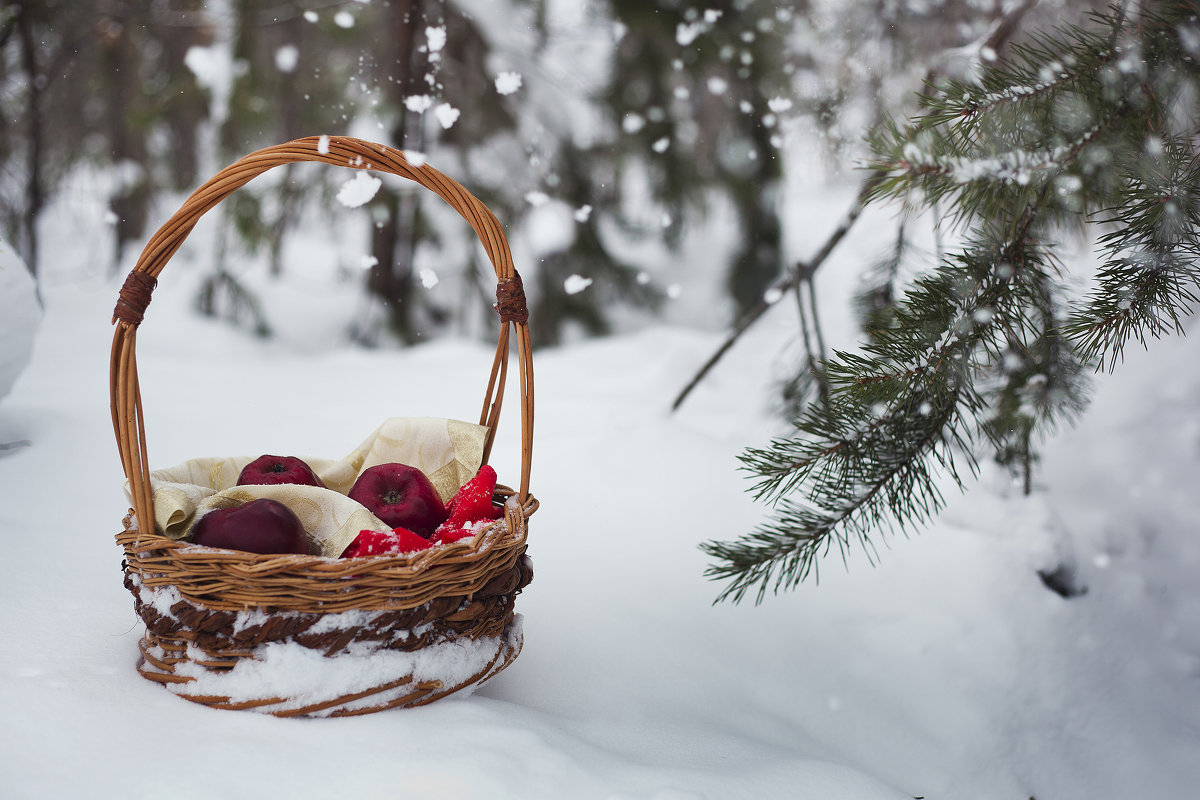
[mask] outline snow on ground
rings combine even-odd
[[[513,666],[469,698],[342,720],[286,720],[194,706],[136,675],[139,624],[121,581],[119,550],[113,540],[126,506],[106,398],[111,311],[120,281],[94,267],[51,275],[32,361],[0,406],[0,440],[32,444],[0,453],[0,529],[6,548],[0,595],[0,796],[7,798],[426,797],[449,798],[820,798],[824,800],[1075,800],[1194,797],[1200,777],[1200,500],[1194,490],[1200,453],[1200,343],[1194,338],[1157,343],[1150,354],[1132,353],[1116,380],[1101,380],[1086,423],[1049,444],[1037,493],[1025,498],[992,469],[926,532],[883,548],[880,564],[825,562],[821,582],[755,605],[715,606],[697,543],[747,532],[762,516],[736,467],[736,454],[780,429],[764,399],[794,322],[774,309],[672,416],[670,402],[722,336],[669,325],[536,353],[537,420],[532,488],[543,504],[530,523],[535,580],[517,601],[525,620],[525,650]],[[487,343],[448,339],[404,350],[369,351],[334,345],[337,316],[359,313],[313,282],[273,294],[266,307],[282,336],[264,343],[190,313],[196,268],[183,259],[165,273],[138,338],[150,460],[164,467],[194,456],[277,451],[339,457],[388,415],[476,417],[491,356]],[[1074,565],[1088,593],[1067,601],[1043,587],[1036,574],[1065,560]],[[818,284],[836,299],[850,286],[847,265],[868,240],[828,264]],[[503,479],[516,471],[515,414],[508,414],[493,461]],[[327,343],[320,347],[288,337],[310,319]]]

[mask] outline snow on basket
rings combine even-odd
[[[125,584],[145,625],[137,668],[143,676],[192,701],[223,709],[250,709],[282,716],[345,716],[423,704],[482,683],[513,663],[522,645],[521,618],[514,610],[514,598],[533,576],[526,550],[527,522],[539,505],[529,491],[533,420],[533,375],[526,303],[505,235],[491,211],[459,184],[428,165],[412,165],[399,150],[353,138],[313,136],[256,151],[225,168],[193,193],[149,241],[121,289],[115,311],[110,383],[113,423],[131,505],[117,540],[124,551]],[[497,484],[487,505],[489,515],[423,549],[339,558],[325,546],[345,540],[308,541],[309,553],[257,553],[196,544],[187,537],[204,512],[183,504],[181,525],[166,524],[155,499],[165,471],[150,472],[136,364],[136,336],[160,274],[201,216],[253,178],[274,167],[301,160],[399,175],[439,195],[471,225],[488,254],[498,280],[499,338],[478,424],[450,421],[446,424],[481,431],[469,468],[486,464],[498,423],[506,383],[511,337],[516,337],[520,402],[521,464],[519,489]],[[228,475],[214,468],[201,492],[234,494]],[[341,483],[298,487],[297,492],[345,492],[345,474]],[[390,527],[363,506],[375,529],[387,536]],[[354,470],[365,472],[371,460],[350,459]],[[337,503],[356,502],[340,495]]]

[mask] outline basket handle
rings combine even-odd
[[[498,343],[479,421],[488,428],[483,459],[486,464],[492,446],[504,395],[511,335],[515,329],[518,354],[521,412],[521,477],[519,500],[523,505],[528,497],[532,449],[534,388],[527,306],[519,275],[514,266],[507,240],[494,214],[460,184],[427,165],[413,166],[398,149],[354,138],[313,136],[258,150],[227,166],[194,192],[148,242],[121,289],[112,320],[116,326],[110,358],[110,399],[114,430],[125,475],[128,480],[138,521],[154,519],[143,415],[136,366],[136,335],[159,275],[203,215],[227,196],[270,168],[294,162],[313,161],[354,169],[366,169],[394,174],[414,181],[440,196],[472,226],[485,250],[498,278],[496,308],[501,320]]]

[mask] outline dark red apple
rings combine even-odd
[[[404,527],[428,539],[439,525],[447,519],[447,512],[436,489],[420,469],[400,463],[387,463],[370,467],[360,475],[347,495],[364,506],[391,528]]]
[[[260,456],[245,466],[238,478],[238,486],[254,486],[275,485],[275,483],[300,483],[305,486],[326,486],[304,461],[294,456]]]
[[[262,498],[226,509],[213,510],[199,518],[192,532],[192,539],[195,544],[219,548],[240,550],[262,554],[308,554],[308,540],[302,525],[297,516],[284,504],[271,499]]]
[[[257,485],[298,484],[324,487],[324,484],[304,460],[291,456],[263,455],[246,465],[238,476],[237,485]]]

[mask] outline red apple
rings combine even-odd
[[[448,515],[436,489],[420,469],[400,463],[387,463],[374,466],[363,471],[347,495],[364,506],[391,528],[404,527],[428,539]]]
[[[262,554],[308,554],[308,540],[302,525],[297,516],[285,505],[275,500],[263,498],[230,508],[213,510],[200,517],[192,530],[192,539],[195,544],[219,548],[240,550]]]
[[[237,485],[257,485],[298,484],[324,487],[324,484],[304,460],[291,456],[263,455],[246,465],[238,476]]]

